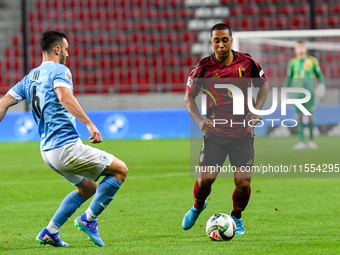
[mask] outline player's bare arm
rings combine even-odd
[[[57,87],[55,90],[57,94],[57,96],[60,102],[65,108],[65,109],[84,124],[85,124],[88,129],[91,136],[90,137],[90,143],[100,143],[102,140],[101,134],[97,128],[91,120],[84,111],[77,100],[73,95],[71,90],[67,88],[63,87]]]
[[[262,110],[264,104],[267,98],[269,91],[269,86],[267,82],[265,82],[259,89],[257,96],[256,103],[254,107],[257,110]],[[259,115],[257,115],[253,113],[251,113],[252,119],[254,119],[254,125],[255,125],[263,118]]]
[[[198,110],[197,105],[195,101],[190,95],[191,94],[186,93],[185,96],[185,101],[184,99],[185,106],[187,110],[191,116],[195,121],[200,128],[202,132],[206,133],[207,132],[213,127],[213,124],[211,120],[209,119],[203,119]]]
[[[1,98],[0,103],[0,123],[2,119],[3,119],[7,112],[8,108],[16,104],[17,104],[18,100],[14,98],[9,94],[6,94],[5,96]]]

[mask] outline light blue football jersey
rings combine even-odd
[[[64,65],[48,61],[49,62],[44,62],[38,67],[34,69],[19,82],[15,86],[10,89],[9,93],[15,98],[19,100],[19,102],[26,99],[32,109],[32,112],[34,119],[38,125],[40,140],[40,150],[44,151],[60,147],[66,144],[75,142],[81,137],[76,128],[75,117],[66,110],[59,101],[54,87],[68,87],[73,91],[72,77],[69,69]]]

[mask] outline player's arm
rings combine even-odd
[[[293,75],[293,66],[292,62],[294,61],[290,60],[287,67],[287,71],[286,78],[284,83],[284,87],[288,87],[290,86]]]
[[[188,112],[195,121],[202,131],[205,133],[210,130],[213,126],[213,124],[211,120],[209,119],[203,119],[198,110],[198,108],[194,98],[190,96],[190,93],[186,92],[184,102],[186,108]]]
[[[324,82],[324,77],[322,72],[318,61],[316,58],[312,57],[313,62],[314,66],[314,73],[317,78],[318,78],[319,82],[320,83],[316,86],[314,91],[316,95],[317,96],[321,99],[324,99],[326,95],[326,88]]]
[[[266,81],[264,84],[259,87],[259,92],[258,90],[256,102],[254,108],[257,110],[262,110],[263,107],[268,95],[270,89],[268,84]],[[253,113],[251,113],[252,119],[256,120],[258,120],[254,122],[254,126],[255,125],[263,118],[259,115],[257,115]]]
[[[0,123],[2,119],[3,119],[7,112],[8,108],[18,103],[18,100],[14,98],[14,97],[7,93],[7,94],[0,99]]]
[[[312,59],[314,60],[314,70],[315,76],[319,79],[319,83],[322,84],[324,84],[324,77],[319,64],[318,60],[316,58]]]
[[[64,87],[56,87],[55,90],[60,103],[65,107],[65,109],[80,121],[84,124],[85,124],[88,129],[91,136],[89,139],[90,139],[90,143],[100,143],[102,140],[100,132],[91,120],[84,111],[80,105],[78,101],[73,95],[72,91],[68,88]]]

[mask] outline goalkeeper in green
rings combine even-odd
[[[296,57],[290,60],[288,64],[287,70],[287,74],[284,86],[287,87],[291,85],[294,87],[304,88],[309,90],[311,94],[311,99],[302,105],[311,113],[315,112],[314,111],[314,97],[315,91],[319,97],[325,97],[325,91],[324,78],[320,67],[318,62],[316,58],[307,55],[307,50],[303,42],[299,41],[295,48]],[[308,144],[306,145],[303,131],[304,127],[302,120],[302,113],[299,108],[295,106],[295,111],[297,112],[299,121],[297,128],[298,134],[301,141],[295,145],[293,149],[303,149],[307,147],[314,149],[317,149],[317,144],[313,140],[313,131],[315,124],[314,125],[313,115],[308,115],[309,121],[308,127],[310,132]],[[319,78],[319,84],[316,90],[315,88],[315,77]],[[300,98],[304,96],[300,93],[294,93],[294,98]]]

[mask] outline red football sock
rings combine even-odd
[[[211,191],[211,186],[207,187],[209,188],[205,188],[199,187],[198,182],[198,181],[196,181],[194,187],[194,196],[195,200],[194,207],[198,209],[202,209],[204,206],[205,201],[206,199],[209,195]]]
[[[233,209],[231,213],[231,215],[237,218],[241,218],[241,213],[246,207],[249,201],[251,192],[251,188],[249,186],[249,190],[245,193],[243,193],[239,192],[235,187],[235,189],[232,196],[233,204]]]

